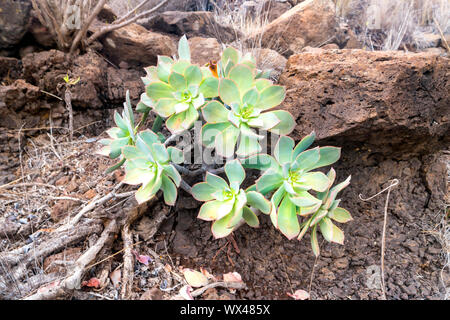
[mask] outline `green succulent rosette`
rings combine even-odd
[[[302,225],[298,240],[301,240],[309,228],[312,228],[311,237],[311,243],[312,249],[315,255],[318,256],[320,252],[319,245],[317,237],[318,228],[326,241],[337,243],[342,245],[344,242],[344,232],[334,224],[333,221],[340,223],[346,223],[353,220],[350,213],[346,209],[339,207],[341,199],[336,199],[338,193],[350,184],[351,176],[350,176],[344,181],[332,187],[336,177],[336,173],[334,169],[331,169],[327,175],[330,182],[326,191],[318,193],[317,198],[321,200],[321,205]]]
[[[168,57],[158,57],[158,67],[151,67],[147,69],[146,88],[145,96],[141,95],[142,110],[148,110],[144,107],[152,108],[160,117],[167,118],[166,123],[167,128],[173,133],[179,133],[183,131],[188,130],[199,117],[198,110],[205,104],[206,99],[218,96],[218,79],[214,77],[208,68],[201,68],[190,63],[190,53],[186,38],[184,37],[180,40],[179,59],[176,61]]]
[[[108,169],[107,172],[112,172],[121,166],[125,161],[122,155],[122,147],[129,145],[134,145],[136,141],[136,133],[138,128],[135,123],[134,115],[132,110],[129,92],[128,90],[126,93],[126,101],[124,104],[124,109],[121,116],[116,110],[114,113],[114,121],[117,126],[106,131],[110,139],[103,139],[98,142],[105,146],[96,153],[101,155],[108,156],[112,159],[120,158],[120,161],[115,165]]]
[[[325,192],[329,186],[331,180],[323,173],[312,170],[333,164],[340,158],[340,148],[332,147],[318,147],[307,150],[314,141],[316,135],[312,133],[301,141],[296,146],[294,141],[291,137],[281,136],[274,149],[274,157],[266,155],[256,155],[243,160],[244,167],[261,169],[265,172],[256,182],[256,188],[261,194],[266,195],[273,192],[271,198],[272,208],[270,214],[273,225],[283,233],[287,238],[292,239],[298,236],[300,232],[300,225],[297,216],[306,216],[319,210],[322,204],[320,197],[314,195],[310,192]]]
[[[281,135],[289,134],[293,130],[295,122],[291,114],[283,110],[269,111],[281,104],[285,97],[285,90],[283,86],[274,85],[268,79],[255,79],[253,70],[244,64],[237,64],[229,71],[228,78],[221,79],[219,83],[219,96],[224,105],[218,101],[211,101],[201,110],[206,123],[202,129],[202,142],[207,147],[214,147],[217,153],[226,158],[232,157],[239,139],[239,145],[235,153],[240,157],[245,157],[260,152],[262,148],[259,142],[265,137],[256,134],[255,129],[266,130]]]
[[[124,183],[132,185],[142,185],[137,191],[135,196],[138,203],[143,203],[149,200],[161,189],[163,192],[165,203],[169,205],[174,205],[177,197],[177,189],[180,185],[181,181],[181,176],[171,163],[179,163],[183,162],[183,155],[181,150],[173,147],[166,148],[161,142],[156,134],[150,130],[146,130],[138,133],[135,146],[125,146],[122,151],[125,158],[126,158]]]
[[[228,236],[239,224],[243,220],[252,227],[259,227],[259,222],[258,217],[251,208],[257,209],[267,214],[270,212],[270,202],[259,193],[251,190],[245,191],[239,187],[245,179],[245,172],[241,164],[237,159],[226,163],[225,168],[225,173],[229,181],[229,185],[223,178],[207,172],[205,182],[198,183],[192,187],[192,193],[195,199],[206,202],[200,209],[198,218],[207,221],[214,221],[211,228],[213,234],[215,238],[220,238]]]

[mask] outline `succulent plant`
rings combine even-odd
[[[281,136],[274,149],[274,157],[257,155],[245,160],[244,163],[261,163],[261,159],[265,159],[266,167],[263,167],[264,173],[256,182],[256,189],[264,195],[274,192],[271,198],[272,208],[270,214],[273,225],[277,228],[289,239],[296,237],[300,232],[300,226],[297,215],[304,216],[316,212],[320,207],[322,203],[321,199],[312,195],[311,191],[326,192],[330,182],[329,178],[323,172],[313,172],[312,170],[332,164],[340,158],[340,149],[333,147],[318,147],[308,150],[307,149],[313,142],[316,134],[312,133],[301,141],[294,148],[295,142],[291,137]]]
[[[338,193],[350,184],[351,175],[344,181],[333,187],[332,186],[336,177],[336,173],[334,169],[331,169],[327,175],[329,182],[327,190],[317,194],[317,198],[321,200],[321,205],[311,216],[311,217],[302,224],[302,229],[297,240],[301,240],[308,229],[312,227],[311,238],[311,243],[314,254],[318,256],[320,251],[317,236],[317,226],[319,226],[321,234],[329,242],[334,242],[342,245],[344,241],[344,233],[331,221],[333,220],[339,223],[346,223],[353,220],[350,213],[346,209],[339,207],[340,199],[336,199]]]
[[[150,200],[161,188],[167,205],[174,205],[177,197],[177,190],[181,181],[181,177],[176,169],[170,162],[179,163],[183,162],[183,156],[182,151],[173,147],[166,148],[161,142],[157,134],[150,130],[146,130],[139,133],[136,140],[136,146],[125,146],[123,149],[123,154],[126,159],[125,170],[126,173],[123,182],[132,185],[142,185],[135,194],[136,199],[139,204]]]
[[[225,173],[229,181],[229,185],[225,180],[218,176],[207,172],[205,182],[198,183],[192,187],[192,193],[195,198],[200,201],[207,201],[200,209],[198,218],[207,221],[214,221],[211,228],[213,234],[215,238],[227,237],[238,225],[242,219],[249,225],[253,227],[259,227],[259,222],[258,217],[250,207],[257,209],[267,214],[270,212],[270,202],[264,196],[257,192],[252,190],[245,191],[239,188],[245,178],[245,171],[241,164],[237,159],[226,163],[225,168]]]
[[[285,89],[281,86],[273,85],[271,81],[266,79],[255,79],[253,70],[244,64],[237,64],[230,69],[227,78],[220,79],[219,86],[219,97],[224,104],[217,101],[211,101],[202,109],[203,117],[207,123],[202,130],[202,139],[205,146],[210,147],[214,146],[217,153],[227,159],[234,154],[236,143],[240,140],[236,153],[240,157],[245,157],[262,151],[259,141],[264,137],[257,134],[254,129],[266,130],[281,135],[289,134],[293,130],[295,122],[291,114],[285,110],[267,111],[281,104],[285,97]]]
[[[190,63],[190,56],[189,49],[186,38],[184,36],[180,42],[179,54],[180,59],[176,61],[168,57],[159,57],[158,66],[154,68],[147,69],[148,76],[146,82],[146,95],[141,96],[141,110],[147,110],[142,105],[150,107],[160,116],[167,119],[166,124],[167,128],[173,133],[179,133],[190,128],[199,117],[198,109],[202,107],[205,103],[207,98],[217,97],[218,79],[213,76],[207,67],[201,68]]]
[[[135,123],[134,115],[132,110],[129,91],[126,92],[126,101],[124,104],[124,109],[121,116],[116,110],[114,114],[114,120],[117,126],[106,131],[110,139],[103,139],[99,142],[105,146],[96,153],[101,155],[108,156],[112,159],[121,158],[120,162],[108,169],[108,172],[113,171],[122,165],[125,161],[122,155],[122,148],[127,145],[134,145],[136,141],[136,132],[138,128]]]

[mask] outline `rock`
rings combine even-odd
[[[325,45],[324,46],[320,48],[322,49],[327,50],[339,49],[339,46],[337,44],[333,43]]]
[[[188,39],[191,52],[192,63],[197,64],[202,66],[206,64],[212,60],[216,61],[220,60],[222,51],[222,47],[219,43],[216,38],[210,38],[195,37]]]
[[[0,56],[0,82],[1,82],[5,81],[5,83],[9,82],[9,81],[17,79],[21,77],[22,69],[20,60],[10,57],[6,57]]]
[[[430,54],[421,54],[397,52],[371,52],[360,50],[336,50],[330,51],[315,49],[290,57],[285,72],[281,75],[280,84],[287,86],[287,93],[283,108],[292,113],[298,124],[291,136],[297,140],[315,130],[319,140],[332,139],[350,140],[356,143],[365,143],[372,152],[377,151],[391,156],[400,155],[406,151],[416,154],[436,150],[449,143],[450,116],[449,112],[450,98],[448,94],[450,87],[448,79],[450,60]]]
[[[166,32],[180,36],[186,35],[188,38],[197,37],[212,37],[217,39],[222,43],[230,43],[235,40],[237,31],[230,27],[219,24],[214,17],[214,13],[203,11],[191,12],[169,11],[160,14],[143,24],[144,27],[150,30],[162,32]]]
[[[172,38],[159,33],[149,31],[137,24],[130,24],[130,25],[108,33],[106,37],[102,39],[103,48],[103,52],[111,61],[117,65],[124,61],[131,65],[143,68],[157,63],[157,55],[173,56],[176,52],[176,46]]]
[[[26,0],[19,0],[15,1],[11,0],[0,0],[0,49],[10,49],[21,41],[27,30],[30,18],[31,2]]]
[[[291,9],[273,21],[261,30],[250,36],[250,41],[255,41],[255,39],[261,38],[262,46],[268,48],[274,49],[286,57],[299,52],[304,46],[319,46],[335,36],[336,30],[338,26],[335,15],[335,6],[332,0],[317,1],[311,0],[306,0]]]
[[[252,55],[255,57],[258,69],[263,70],[272,70],[271,77],[275,79],[278,79],[282,72],[283,72],[287,62],[287,59],[274,50],[265,48],[253,49]]]

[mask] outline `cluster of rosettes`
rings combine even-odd
[[[347,210],[338,207],[337,193],[349,184],[350,178],[333,188],[336,173],[332,168],[328,174],[313,170],[333,164],[340,158],[340,149],[335,147],[318,147],[308,150],[316,138],[314,133],[306,137],[295,146],[294,140],[286,136],[292,132],[295,122],[291,114],[283,110],[273,110],[285,100],[285,89],[268,79],[268,73],[258,70],[254,59],[248,54],[243,56],[239,51],[230,47],[224,50],[220,62],[211,62],[209,66],[198,66],[191,63],[191,56],[186,36],[180,39],[177,57],[159,56],[157,65],[146,68],[147,76],[142,78],[146,88],[135,110],[144,114],[140,123],[136,125],[128,93],[122,117],[116,112],[114,117],[117,127],[108,131],[110,138],[101,141],[105,146],[100,153],[121,160],[110,171],[125,164],[125,184],[142,185],[136,193],[138,203],[146,202],[162,189],[167,205],[174,205],[182,178],[174,165],[183,163],[183,153],[179,150],[165,145],[163,135],[155,129],[138,132],[150,112],[154,112],[159,120],[163,119],[168,130],[173,134],[179,134],[191,128],[199,118],[203,123],[201,139],[204,146],[215,150],[216,154],[228,160],[224,168],[229,182],[207,171],[205,181],[192,186],[192,195],[198,200],[207,202],[201,207],[198,218],[212,222],[212,233],[217,238],[227,236],[244,222],[253,227],[259,227],[258,213],[269,214],[273,225],[287,237],[300,239],[312,227],[311,240],[314,253],[318,255],[317,226],[326,240],[343,244],[344,234],[332,221],[344,223],[352,219]],[[261,131],[267,131],[281,136],[274,150],[273,156],[261,153]],[[262,174],[255,184],[244,190],[240,188],[245,178],[245,168],[261,170]]]

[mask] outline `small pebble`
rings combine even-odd
[[[28,223],[28,219],[24,218],[20,219],[17,221],[21,224],[27,224]]]
[[[163,290],[167,289],[168,284],[166,279],[165,279],[161,282],[160,289]]]

